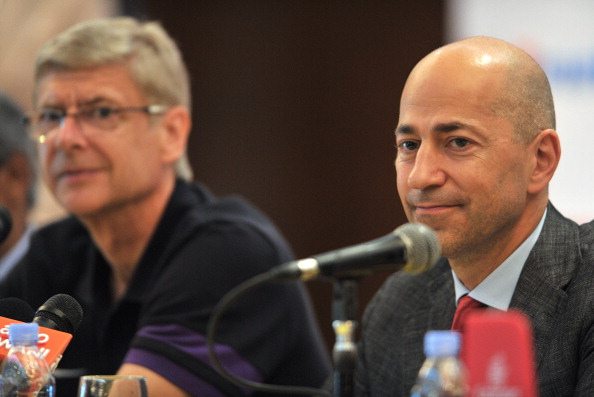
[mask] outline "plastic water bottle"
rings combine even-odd
[[[466,374],[464,366],[459,357],[461,338],[457,331],[429,331],[425,334],[424,343],[424,348],[426,359],[421,368],[416,382],[411,391],[411,397],[462,397],[466,395],[468,390]]]
[[[41,358],[37,344],[38,340],[39,326],[35,323],[22,323],[8,325],[9,339],[11,347],[5,359],[2,364],[2,389],[0,392],[0,397],[26,397],[55,397],[55,379],[48,366],[45,359]]]

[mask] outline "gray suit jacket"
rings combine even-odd
[[[592,223],[580,226],[562,216],[550,203],[542,232],[528,258],[520,277],[510,305],[528,315],[533,325],[540,397],[581,396],[594,396],[594,227]],[[359,396],[408,396],[424,358],[423,349],[423,338],[426,331],[432,329],[449,329],[455,312],[453,281],[448,263],[443,258],[430,271],[414,276],[400,272],[391,276],[378,292],[365,311],[355,379],[355,394]]]

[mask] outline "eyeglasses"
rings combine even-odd
[[[74,112],[68,112],[63,109],[57,108],[46,108],[29,113],[23,120],[28,127],[32,138],[40,143],[44,143],[47,139],[49,134],[61,127],[68,116],[74,117],[80,124],[82,129],[88,134],[94,131],[107,131],[112,130],[118,126],[121,120],[121,114],[128,112],[143,112],[149,115],[159,115],[164,113],[168,108],[164,105],[146,105],[148,106],[130,107],[118,107],[100,106],[86,107]]]

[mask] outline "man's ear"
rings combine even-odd
[[[191,127],[191,120],[189,112],[184,106],[173,106],[163,115],[162,126],[163,130],[161,134],[161,150],[163,162],[172,164],[180,158],[185,152]]]
[[[540,132],[534,140],[529,145],[531,154],[535,159],[533,168],[531,172],[529,184],[529,193],[536,193],[541,191],[546,188],[552,177],[559,163],[561,150],[559,138],[555,130],[551,129],[547,129]]]

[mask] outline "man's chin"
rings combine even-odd
[[[64,210],[73,215],[80,217],[89,216],[97,212],[100,206],[94,201],[96,200],[78,198],[74,199],[70,198],[68,199],[64,199],[58,200]]]
[[[440,244],[441,252],[442,257],[450,257],[454,255],[460,245],[459,236],[452,235],[449,231],[442,228],[434,228],[430,225],[426,226],[432,227],[436,234],[438,240]]]

